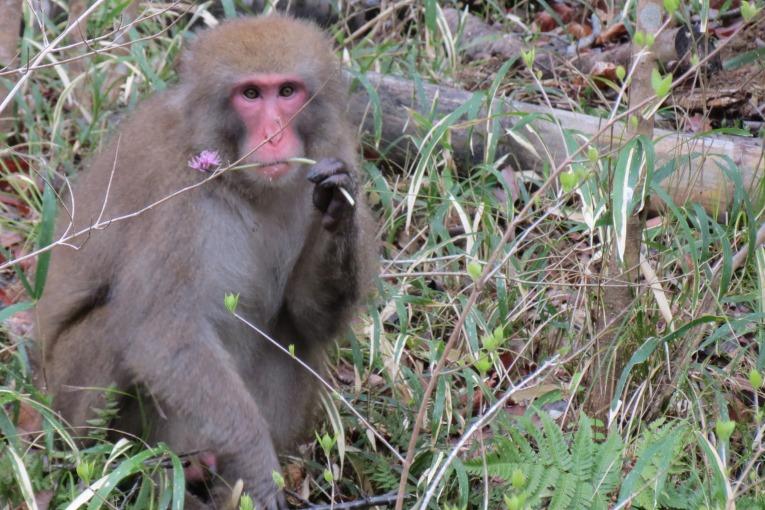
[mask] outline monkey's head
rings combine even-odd
[[[338,125],[341,117],[339,109],[345,94],[339,63],[334,54],[330,38],[314,24],[284,16],[263,16],[229,21],[198,36],[181,58],[180,87],[192,130],[191,151],[216,150],[230,162],[246,155],[245,163],[257,163],[262,166],[246,171],[246,175],[259,181],[282,182],[294,179],[298,165],[283,162],[291,158],[322,156],[314,153],[317,140],[331,143],[331,137],[321,127]]]

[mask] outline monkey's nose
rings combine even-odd
[[[284,131],[283,126],[280,119],[276,118],[274,121],[274,126],[271,127],[271,129],[266,129],[266,139],[272,144],[278,144],[281,140],[283,136]]]

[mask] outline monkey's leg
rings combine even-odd
[[[124,371],[120,370],[116,358],[108,347],[94,349],[93,344],[97,339],[92,338],[94,331],[102,331],[98,326],[108,317],[104,309],[95,309],[82,319],[59,332],[57,337],[50,339],[51,344],[46,351],[44,362],[44,378],[53,396],[53,405],[72,429],[76,436],[86,437],[91,427],[87,422],[96,416],[96,409],[103,408],[109,391],[122,389],[127,381],[127,377]]]
[[[222,478],[232,485],[239,479],[243,479],[245,491],[252,495],[258,507],[272,510],[287,508],[284,498],[275,485],[271,472],[280,470],[266,422],[211,325],[185,316],[160,314],[138,328],[125,350],[124,361],[126,367],[141,384],[191,430],[195,430],[199,438],[199,444],[216,453],[219,458]],[[190,305],[185,309],[190,310],[195,308]]]

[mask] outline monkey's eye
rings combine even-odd
[[[284,85],[280,88],[279,92],[280,96],[285,97],[289,97],[294,94],[295,90],[293,86],[291,85]]]
[[[258,89],[254,87],[247,87],[242,91],[242,95],[246,98],[252,100],[257,98],[261,95],[260,94]]]

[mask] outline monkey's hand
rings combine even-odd
[[[306,178],[316,185],[313,192],[313,204],[322,214],[322,226],[329,231],[334,231],[341,225],[349,222],[353,214],[354,206],[352,202],[356,200],[357,186],[355,177],[344,162],[335,158],[328,158],[318,161],[310,170]],[[343,188],[353,201],[348,199],[340,188]]]

